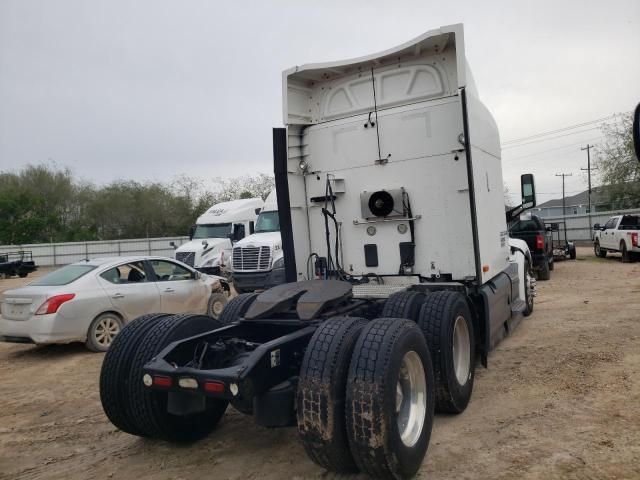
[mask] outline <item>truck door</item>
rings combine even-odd
[[[160,311],[168,313],[205,313],[209,296],[203,283],[194,277],[193,272],[177,264],[167,260],[149,260],[149,264],[155,276],[156,285],[160,296]]]
[[[127,322],[137,317],[150,312],[160,311],[160,297],[156,285],[148,278],[142,262],[124,263],[106,270],[99,275],[99,281],[101,286],[106,292],[115,308],[124,316]]]
[[[605,226],[605,230],[601,232],[601,241],[600,243],[601,247],[612,249],[617,249],[619,245],[618,245],[616,233],[616,228],[619,218],[620,217],[612,217],[606,222]]]

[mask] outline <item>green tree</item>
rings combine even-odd
[[[640,206],[640,164],[637,160],[634,153],[632,135],[632,114],[617,115],[615,122],[604,124],[602,128],[605,139],[598,149],[595,164],[598,177],[601,185],[607,187],[610,197],[611,204],[613,209],[626,208],[632,208]]]

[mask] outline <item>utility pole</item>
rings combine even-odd
[[[589,231],[591,232],[592,227],[591,220],[592,205],[591,198],[592,193],[591,180],[591,176],[590,153],[590,149],[595,147],[592,145],[587,144],[585,148],[581,148],[582,151],[587,150],[587,155],[588,165],[586,169],[581,167],[581,170],[588,172],[588,211]]]
[[[562,178],[562,191],[563,211],[563,217],[567,216],[566,215],[565,196],[565,177],[570,176],[572,176],[572,173],[560,173],[562,174],[557,174],[554,176],[561,176]]]

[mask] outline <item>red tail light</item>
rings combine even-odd
[[[172,385],[172,380],[170,377],[158,375],[154,375],[153,378],[153,385],[160,387],[170,388]]]
[[[637,247],[638,245],[638,234],[637,232],[633,232],[632,234],[631,232],[632,245],[633,247]]]
[[[544,238],[542,235],[538,234],[536,237],[536,248],[542,250],[544,249]]]
[[[223,383],[215,381],[207,381],[204,385],[204,389],[206,392],[215,393],[220,393],[224,392],[225,387]]]
[[[75,294],[61,294],[49,298],[40,306],[36,312],[36,315],[49,314],[56,313],[60,306],[64,303],[71,300],[75,297]]]

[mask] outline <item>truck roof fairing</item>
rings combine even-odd
[[[424,68],[431,68],[433,72],[416,69],[409,73],[408,82],[415,82],[418,75],[434,75],[436,85],[430,95],[434,98],[457,94],[458,89],[467,88],[467,94],[477,97],[475,85],[464,52],[464,33],[462,23],[431,30],[409,41],[391,49],[357,58],[332,62],[307,64],[293,67],[283,72],[283,90],[284,123],[288,125],[292,124],[307,125],[337,118],[325,110],[328,95],[327,91],[318,91],[318,85],[334,85],[326,90],[334,89],[341,80],[350,77],[364,76],[373,70],[379,71],[401,65],[408,65],[422,63]],[[345,91],[343,104],[347,102],[353,106],[359,101],[357,94],[350,85]],[[348,113],[359,113],[356,107]],[[404,99],[410,101],[416,97]],[[383,90],[384,86],[375,88]],[[398,104],[399,98],[393,103]]]

